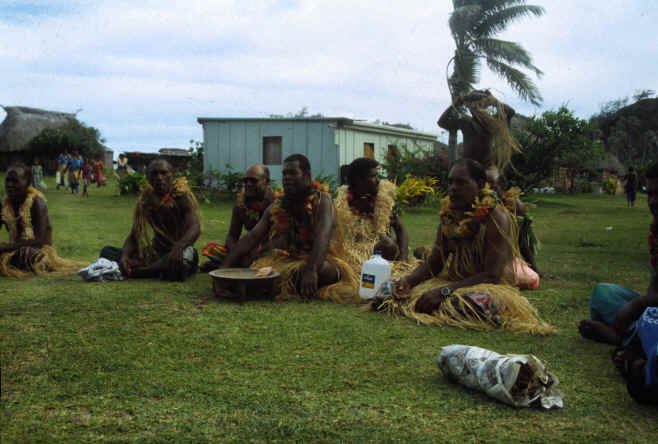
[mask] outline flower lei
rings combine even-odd
[[[441,202],[440,216],[442,233],[446,238],[455,240],[472,238],[479,230],[479,226],[487,220],[491,211],[500,204],[500,200],[495,192],[486,184],[474,201],[471,211],[466,211],[460,220],[451,208],[451,202],[449,197],[445,197]]]
[[[364,195],[359,198],[359,201],[366,200],[368,204],[368,209],[365,211],[360,211],[356,206],[356,197],[353,191],[349,190],[347,196],[347,201],[351,211],[356,216],[363,215],[370,218],[374,218],[375,203],[376,195],[369,195],[371,194]]]
[[[651,267],[655,268],[658,264],[658,224],[655,217],[652,217],[651,223],[649,228],[648,237],[648,243],[650,258]]]
[[[10,239],[14,242],[20,239],[29,240],[35,238],[31,215],[31,209],[36,198],[41,198],[45,200],[44,195],[39,191],[31,186],[28,186],[26,198],[18,210],[18,214],[15,214],[11,205],[8,197],[5,198],[2,210],[2,219],[7,225],[10,235]]]
[[[270,238],[278,233],[284,235],[288,246],[286,253],[291,254],[311,251],[313,243],[312,233],[313,217],[313,210],[320,198],[320,192],[328,192],[328,185],[314,181],[311,186],[307,195],[304,199],[303,207],[304,209],[302,220],[298,220],[291,214],[290,210],[294,204],[293,200],[284,194],[278,197],[271,211],[271,219],[273,223],[273,229]]]
[[[264,201],[267,201],[271,191],[268,190],[263,201],[247,201],[244,189],[237,194],[236,204],[239,210],[245,214],[246,218],[255,223],[259,221],[265,209]]]

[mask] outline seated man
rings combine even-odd
[[[135,206],[132,229],[122,248],[106,247],[101,251],[101,257],[118,262],[124,277],[140,278],[157,277],[167,280],[184,280],[197,271],[198,255],[193,245],[200,235],[200,226],[197,201],[190,189],[185,178],[174,179],[172,167],[168,161],[163,159],[155,159],[148,165],[147,174],[149,184],[144,186]],[[152,239],[149,230],[153,231]]]
[[[5,179],[5,186],[7,195],[2,204],[2,216],[0,220],[6,225],[9,232],[9,242],[0,243],[0,276],[23,277],[31,273],[37,274],[55,271],[74,271],[86,265],[85,263],[65,260],[59,257],[52,245],[52,229],[49,218],[48,209],[43,194],[30,185],[32,181],[31,170],[22,163],[14,163],[8,167]]]
[[[344,255],[343,247],[336,240],[336,223],[335,212],[330,195],[311,179],[310,163],[306,157],[295,153],[284,160],[282,175],[284,193],[267,209],[255,227],[232,248],[222,264],[224,268],[239,265],[239,260],[265,242],[269,242],[268,255],[256,260],[250,267],[257,268],[270,266],[281,275],[281,288],[277,300],[285,300],[298,297],[305,299],[314,298],[344,303],[360,301],[357,294],[358,280],[351,268],[340,256]]]
[[[233,209],[229,231],[223,246],[215,243],[209,243],[202,249],[202,253],[212,259],[201,266],[201,271],[207,272],[218,268],[225,254],[235,246],[240,238],[243,228],[249,231],[257,224],[264,212],[274,201],[274,194],[270,186],[270,173],[268,168],[260,163],[249,167],[246,171],[243,179],[244,187],[238,194]],[[260,252],[260,246],[242,258],[239,264],[243,267],[248,267],[258,256]]]
[[[441,202],[440,221],[434,246],[428,259],[412,273],[399,279],[392,288],[391,298],[375,300],[373,307],[403,314],[425,324],[444,325],[485,329],[500,325],[514,331],[524,331],[534,334],[546,334],[554,332],[554,328],[538,318],[536,310],[513,286],[515,281],[512,265],[514,258],[518,257],[513,222],[487,184],[485,171],[479,163],[469,159],[461,159],[454,164],[449,174],[448,196]]]
[[[658,215],[658,163],[650,166],[646,172],[648,205],[653,216],[648,235],[649,251],[651,263],[651,279],[646,294],[642,295],[632,290],[614,284],[602,283],[597,284],[593,290],[590,299],[590,310],[591,320],[584,320],[580,322],[579,327],[580,334],[585,338],[615,345],[627,345],[635,336],[636,321],[647,307],[653,307],[658,306],[658,284],[656,280],[656,267],[658,267],[658,223],[656,219]]]
[[[387,180],[380,180],[377,169],[379,163],[370,158],[359,158],[350,163],[347,175],[347,184],[339,188],[334,203],[339,226],[342,232],[347,253],[346,260],[360,276],[362,263],[371,257],[375,250],[381,251],[382,257],[390,261],[406,261],[408,257],[408,234],[400,218],[395,211],[395,185]]]

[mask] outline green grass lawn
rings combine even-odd
[[[576,328],[578,320],[588,317],[588,295],[598,281],[615,282],[643,292],[648,282],[646,235],[649,219],[645,196],[640,194],[636,208],[627,209],[623,196],[531,196],[536,231],[543,244],[537,263],[542,270],[559,278],[542,281],[540,290],[524,293],[540,311],[542,317],[560,329],[554,336],[538,337],[501,331],[482,332],[415,325],[413,321],[324,302],[298,303],[249,302],[241,305],[214,299],[197,308],[197,303],[211,293],[210,277],[200,274],[182,284],[145,280],[99,284],[84,282],[76,276],[0,279],[1,384],[1,442],[88,442],[92,441],[191,442],[224,441],[247,442],[297,441],[324,442],[546,442],[657,442],[658,410],[636,405],[610,361],[610,347],[581,339]],[[436,358],[441,346],[455,343],[481,346],[502,353],[534,353],[560,378],[565,407],[561,410],[515,409],[447,381],[437,369]],[[116,188],[91,189],[89,199],[54,190],[51,178],[47,195],[56,248],[62,257],[92,261],[104,245],[121,245],[130,227],[134,197],[119,197]],[[203,232],[198,247],[211,240],[223,241],[229,225],[230,203],[202,204]],[[419,209],[404,214],[413,246],[431,243],[437,225],[437,210]],[[8,239],[4,230],[0,242]]]

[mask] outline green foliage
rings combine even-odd
[[[614,196],[616,194],[618,183],[617,179],[613,177],[609,177],[604,183],[603,188],[606,194]]]
[[[445,187],[447,183],[448,167],[446,155],[427,152],[419,149],[411,150],[403,145],[397,150],[391,151],[387,153],[382,164],[384,170],[388,179],[397,184],[401,184],[408,176],[425,177],[433,178],[438,180],[438,187]]]
[[[94,158],[103,154],[105,148],[103,144],[105,140],[101,138],[100,131],[94,127],[86,125],[76,119],[65,126],[53,129],[45,129],[29,142],[30,150],[40,155],[44,155],[48,157],[54,157],[61,152],[78,150],[82,156]]]
[[[123,179],[119,180],[119,187],[120,195],[129,195],[127,194],[135,195],[139,194],[142,186],[148,183],[145,173],[141,172],[136,172],[132,174],[126,174]]]
[[[596,175],[598,163],[603,157],[604,153],[596,128],[588,121],[575,117],[572,112],[566,106],[562,106],[556,111],[547,111],[538,117],[534,116],[528,120],[522,128],[516,131],[516,136],[523,147],[523,151],[512,158],[513,167],[506,173],[512,183],[525,190],[538,186],[550,178],[558,167],[566,167],[568,175],[574,185],[576,177],[584,174],[589,176]],[[575,192],[573,184],[570,192]]]
[[[319,171],[321,172],[312,179],[322,184],[327,184],[329,187],[329,192],[332,196],[336,197],[336,192],[339,184],[335,176],[330,174],[325,175],[323,171]]]

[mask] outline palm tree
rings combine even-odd
[[[453,11],[449,20],[449,25],[456,47],[454,55],[448,63],[448,67],[452,66],[452,73],[448,79],[448,86],[453,100],[470,92],[478,81],[483,59],[488,68],[506,81],[521,98],[538,106],[542,100],[539,90],[530,78],[516,67],[529,69],[539,77],[543,74],[532,62],[530,55],[520,44],[494,38],[495,35],[505,30],[508,24],[516,20],[532,15],[539,17],[545,13],[544,7],[526,4],[526,0],[453,0]],[[456,157],[457,129],[449,132],[449,155],[451,165]]]

